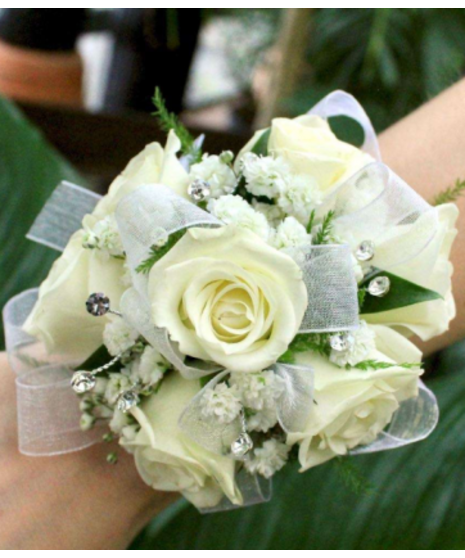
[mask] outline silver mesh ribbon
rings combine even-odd
[[[38,243],[62,252],[66,247],[72,235],[82,227],[82,220],[84,216],[93,212],[101,197],[89,190],[65,181],[57,187],[36,219],[27,235],[27,238]]]
[[[349,117],[359,123],[363,130],[365,136],[362,150],[369,154],[378,161],[381,161],[381,156],[378,139],[374,128],[370,119],[361,105],[353,96],[343,91],[335,91],[327,96],[308,112],[309,114],[319,116],[322,118],[327,119],[334,117],[341,116]]]
[[[434,394],[425,385],[420,381],[418,397],[402,402],[400,408],[395,414],[392,421],[385,431],[383,431],[373,443],[356,449],[351,452],[351,455],[359,455],[386,451],[396,449],[422,441],[429,437],[436,428],[439,421],[439,408],[437,400]]]
[[[54,456],[82,450],[102,440],[103,431],[100,427],[88,432],[82,432],[80,428],[80,419],[79,400],[69,385],[76,363],[68,361],[64,358],[56,359],[47,354],[44,346],[34,338],[26,334],[23,330],[24,324],[38,298],[38,290],[30,290],[25,292],[9,301],[3,312],[6,336],[6,345],[12,370],[16,373],[19,449],[21,453],[30,456]]]

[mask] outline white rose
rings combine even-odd
[[[404,334],[408,335],[415,334],[425,341],[429,340],[446,332],[449,328],[450,322],[456,317],[456,309],[452,289],[453,266],[450,260],[450,254],[457,231],[455,227],[459,212],[456,206],[451,203],[437,208],[439,224],[438,232],[428,246],[415,257],[406,263],[393,269],[393,273],[414,283],[439,293],[444,298],[377,314],[373,314],[365,316],[366,321],[372,324],[382,324],[394,327]],[[377,258],[374,263],[378,267],[383,268],[383,252],[387,253],[391,250],[401,250],[400,242],[409,242],[409,234],[389,239],[377,248]]]
[[[125,289],[120,280],[124,272],[123,261],[116,259],[104,259],[98,252],[82,249],[83,231],[79,231],[72,238],[61,257],[54,263],[48,277],[41,286],[39,292],[39,300],[24,325],[24,330],[29,334],[41,340],[50,354],[62,354],[72,359],[85,360],[102,345],[102,337],[108,318],[97,319],[87,313],[85,303],[91,293],[103,292],[111,299],[114,310],[118,309],[119,301]]]
[[[421,352],[405,338],[387,327],[378,326],[374,328],[377,338],[377,348],[369,355],[369,359],[385,362],[394,362],[392,368],[386,370],[364,371],[340,369],[326,359],[313,353],[306,353],[298,356],[298,363],[313,366],[315,371],[315,402],[305,432],[295,432],[289,435],[288,444],[300,443],[299,458],[303,472],[338,456],[346,455],[353,448],[373,442],[391,421],[401,402],[416,396],[418,392],[419,370],[410,370],[398,367],[395,363],[410,363],[421,362]]]
[[[276,157],[281,157],[289,166],[292,173],[313,178],[316,182],[321,192],[328,193],[358,171],[373,161],[372,157],[353,146],[338,139],[331,129],[326,120],[314,115],[304,115],[293,120],[284,118],[273,119],[269,144],[269,153]],[[238,157],[239,162],[243,153],[250,151],[260,138],[263,131],[257,133]]]
[[[164,258],[155,265],[149,276],[149,291],[154,322],[159,327],[167,329],[173,341],[177,342],[183,354],[199,359],[216,362],[233,372],[255,372],[265,369],[272,364],[285,352],[299,330],[307,305],[307,293],[300,268],[290,257],[275,250],[251,232],[231,227],[217,229],[191,229]]]
[[[198,508],[207,508],[217,506],[225,495],[235,504],[242,505],[242,498],[235,483],[235,462],[230,459],[212,454],[190,440],[180,431],[178,424],[180,416],[194,396],[198,393],[200,387],[198,382],[185,380],[177,373],[171,373],[163,382],[159,392],[149,398],[139,407],[131,412],[141,428],[133,441],[122,440],[123,446],[134,455],[137,468],[143,480],[155,490],[171,492],[180,492]]]
[[[84,360],[102,345],[102,337],[108,318],[96,319],[86,312],[85,303],[91,293],[103,292],[110,298],[113,309],[117,310],[124,290],[125,276],[124,261],[108,257],[107,253],[83,248],[87,235],[83,230],[77,232],[71,239],[63,254],[55,263],[48,277],[41,286],[38,301],[24,327],[25,331],[43,341],[50,353],[65,354],[71,358]],[[187,195],[187,174],[175,156],[180,147],[179,139],[172,133],[169,137],[165,151],[157,142],[148,146],[143,152],[130,162],[127,168],[113,183],[108,194],[98,204],[93,214],[85,217],[83,223],[87,231],[92,230],[102,221],[113,215],[120,200],[139,186],[154,183],[165,183],[171,187],[179,194]]]

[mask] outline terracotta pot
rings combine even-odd
[[[15,100],[36,103],[75,106],[82,106],[82,88],[83,65],[79,54],[75,52],[56,52],[32,50],[8,44],[0,40],[0,94]]]

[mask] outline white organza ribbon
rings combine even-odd
[[[11,367],[16,374],[19,450],[23,454],[36,457],[60,455],[85,449],[102,439],[103,430],[99,428],[84,433],[80,428],[80,419],[79,400],[69,385],[73,367],[78,364],[48,355],[43,344],[24,332],[23,326],[38,299],[38,290],[30,290],[19,295],[8,302],[3,311],[6,339],[6,346]]]
[[[386,451],[396,449],[422,441],[429,437],[436,428],[439,421],[439,408],[437,400],[433,392],[426,387],[422,381],[419,385],[419,393],[417,397],[402,402],[399,409],[395,414],[390,424],[385,431],[383,431],[373,443],[356,449],[351,452],[351,455],[359,455]]]

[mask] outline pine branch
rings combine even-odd
[[[346,369],[351,370],[355,369],[368,372],[366,371],[386,370],[395,367],[402,368],[408,370],[419,370],[423,368],[423,363],[404,363],[400,364],[396,363],[391,363],[373,360],[369,360],[358,363],[354,366],[347,365]]]
[[[313,241],[313,245],[322,245],[329,244],[333,241],[332,237],[333,227],[333,223],[335,216],[335,211],[330,211],[324,218],[320,228]]]
[[[374,487],[370,480],[365,477],[349,458],[339,458],[334,461],[342,481],[348,489],[358,496],[369,495],[374,492]]]
[[[316,210],[313,210],[311,213],[308,225],[307,226],[307,233],[310,234],[311,234],[313,229],[316,217]]]
[[[150,250],[150,256],[144,261],[136,268],[136,272],[140,274],[148,274],[156,263],[168,253],[186,233],[186,230],[182,230],[172,234],[165,245],[161,247],[153,246]]]
[[[437,206],[448,203],[453,203],[457,201],[461,197],[465,194],[465,180],[458,179],[455,185],[447,189],[438,195],[434,199],[432,203],[433,206]]]
[[[165,100],[159,88],[157,86],[153,100],[156,110],[153,114],[158,120],[160,127],[164,132],[168,133],[172,130],[175,132],[181,142],[182,150],[183,154],[191,157],[193,162],[198,162],[201,158],[201,151],[195,144],[194,139],[186,128],[175,114],[168,111]]]

